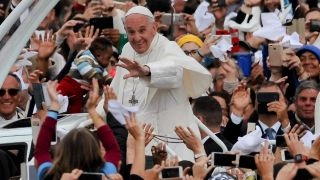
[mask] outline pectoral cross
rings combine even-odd
[[[138,104],[138,100],[136,99],[134,93],[129,101],[129,103],[133,106],[135,106],[135,104]]]

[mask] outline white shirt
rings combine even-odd
[[[270,127],[271,128],[275,131],[272,132],[274,138],[275,136],[276,138],[276,135],[278,131],[281,126],[281,123],[278,121]],[[262,133],[264,134],[266,129],[269,128],[266,124],[265,124],[259,120],[259,123],[262,129]]]

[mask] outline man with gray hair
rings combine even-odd
[[[306,127],[305,128],[314,132],[314,123],[315,125],[314,118],[315,104],[319,90],[319,85],[313,80],[308,80],[301,82],[301,83],[298,87],[297,86],[294,103],[296,111],[294,112],[289,111],[289,115],[290,123],[292,127],[296,124],[302,124]]]
[[[187,56],[175,42],[169,40],[157,32],[157,24],[154,20],[154,17],[150,10],[141,6],[135,6],[128,11],[123,19],[129,42],[124,47],[120,56],[116,74],[111,84],[118,98],[119,102],[127,106],[139,106],[140,110],[137,114],[137,119],[146,123],[151,123],[155,130],[155,135],[166,136],[165,140],[172,138],[178,138],[174,131],[174,127],[178,125],[184,126],[188,126],[200,137],[199,130],[197,126],[196,118],[193,114],[191,106],[189,102],[189,97],[196,98],[203,94],[209,88],[212,78],[208,71],[192,58]],[[182,143],[170,143],[169,141],[168,146],[175,151],[182,160],[187,160],[194,161],[194,154]],[[151,156],[151,146],[158,143],[153,141],[146,147],[146,154]],[[101,102],[97,108],[101,110],[105,102]],[[194,152],[197,154],[202,152]]]
[[[15,74],[11,73],[9,73],[6,78],[0,90],[0,125],[6,123],[11,120],[14,120],[18,119],[26,117],[25,116],[24,112],[18,107],[21,97],[20,91],[21,93],[21,84],[20,80]]]

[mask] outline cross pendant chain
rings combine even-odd
[[[132,106],[136,106],[134,105],[138,104],[138,100],[136,99],[134,93],[129,101],[129,102]]]

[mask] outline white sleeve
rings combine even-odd
[[[242,119],[242,117],[237,116],[233,113],[231,113],[230,117],[232,122],[237,125],[241,123]]]
[[[180,87],[182,85],[183,69],[183,68],[175,64],[174,61],[157,61],[148,64],[146,65],[150,68],[151,76],[149,77],[145,77],[141,78],[142,80],[148,87],[157,88],[167,89]]]

